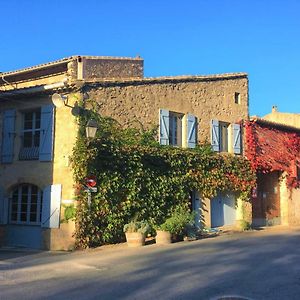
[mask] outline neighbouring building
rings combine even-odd
[[[269,121],[281,124],[288,125],[293,127],[300,128],[300,114],[294,113],[279,112],[277,106],[273,106],[272,109],[271,113],[266,115],[263,117],[261,117],[265,120],[269,120]]]
[[[300,207],[299,200],[300,194],[299,190],[300,178],[299,168],[300,164],[300,114],[282,113],[278,112],[276,107],[273,107],[272,112],[263,118],[253,117],[245,124],[246,142],[246,147],[245,152],[246,156],[251,162],[253,167],[257,172],[257,188],[252,201],[252,213],[253,225],[259,226],[282,225],[300,225]]]
[[[70,160],[78,129],[72,107],[88,98],[93,99],[99,104],[99,111],[102,115],[113,117],[125,126],[134,126],[141,123],[146,129],[152,126],[160,126],[158,139],[162,145],[173,145],[179,147],[194,147],[198,143],[211,142],[214,151],[222,153],[227,152],[237,155],[243,155],[243,148],[240,121],[248,118],[248,79],[245,73],[224,74],[216,75],[143,78],[143,60],[139,57],[133,58],[74,56],[53,62],[11,72],[0,73],[0,94],[1,108],[0,129],[2,133],[0,141],[1,149],[0,186],[0,241],[2,245],[19,246],[48,249],[69,249],[73,247],[74,241],[72,234],[74,230],[74,222],[64,222],[64,208],[74,202],[74,185]],[[232,194],[224,195],[220,194],[214,199],[200,199],[198,192],[193,192],[193,206],[207,226],[235,225],[237,220],[241,219],[242,209],[240,202],[236,208],[236,200]],[[53,93],[58,93],[67,99],[64,107],[56,108],[52,102]]]

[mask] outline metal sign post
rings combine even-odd
[[[90,210],[92,197],[91,198],[91,193],[93,193],[97,192],[97,188],[96,186],[97,182],[96,181],[96,177],[94,176],[90,176],[86,178],[85,192],[86,190],[87,194],[87,202],[89,210]]]

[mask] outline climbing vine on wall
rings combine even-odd
[[[246,144],[246,149],[245,153],[250,162],[253,169],[265,173],[276,171],[286,172],[287,176],[287,184],[289,188],[299,187],[300,183],[297,179],[297,166],[300,162],[300,134],[289,130],[279,129],[274,126],[261,124],[255,121],[245,122]]]
[[[95,139],[87,141],[84,134],[84,127],[88,117],[81,117],[79,121],[80,127],[79,133],[73,153],[73,164],[75,180],[77,184],[77,215],[76,238],[78,247],[92,247],[107,243],[121,242],[124,238],[122,230],[124,224],[134,218],[148,220],[153,226],[162,223],[176,205],[189,205],[190,190],[199,190],[202,197],[212,198],[220,191],[234,191],[244,200],[249,199],[250,192],[255,183],[255,176],[247,160],[241,157],[230,155],[217,155],[211,152],[210,146],[206,145],[199,146],[192,150],[158,145],[156,141],[157,129],[148,130],[129,128],[124,128],[114,120],[94,114],[100,128]],[[98,191],[92,195],[92,203],[90,209],[87,204],[87,196],[84,190],[84,179],[89,175],[96,175],[98,183]]]

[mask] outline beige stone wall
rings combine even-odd
[[[300,190],[298,189],[293,189],[291,190],[287,187],[285,173],[284,173],[281,179],[280,184],[280,207],[281,225],[285,225],[296,226],[300,225]]]
[[[43,105],[52,103],[49,95],[36,97],[19,99],[15,101],[3,102],[1,109],[1,117],[3,111],[14,107],[17,111],[16,122],[16,136],[14,142],[14,160],[12,164],[0,164],[0,187],[4,192],[5,197],[9,197],[13,186],[22,183],[29,183],[34,184],[42,189],[51,184],[62,184],[62,203],[74,199],[74,187],[72,170],[70,164],[70,159],[72,155],[72,150],[76,139],[78,127],[74,116],[72,116],[70,107],[63,107],[55,110],[54,153],[53,162],[41,162],[37,160],[25,161],[19,161],[18,155],[21,144],[20,132],[22,127],[22,111],[39,107]],[[70,225],[63,224],[59,229],[45,229],[43,235],[43,244],[47,246],[47,249],[57,250],[68,249],[72,248],[74,244],[74,239],[72,235],[74,228],[71,221]],[[71,105],[80,98],[75,94],[69,96],[69,104]],[[2,132],[2,116],[0,119],[0,132]]]
[[[56,109],[55,124],[55,138],[54,149],[53,172],[53,184],[57,184],[61,183],[63,185],[62,196],[62,200],[70,200],[74,198],[74,185],[71,164],[72,151],[76,140],[78,129],[76,119],[71,112],[71,108],[67,106]],[[72,106],[76,101],[80,100],[80,94],[70,94],[68,98],[68,104]]]
[[[16,110],[16,117],[15,128],[16,134],[14,140],[14,156],[12,164],[0,164],[0,185],[8,197],[9,195],[11,187],[20,183],[31,183],[35,184],[41,188],[51,184],[53,175],[51,162],[27,161],[20,161],[18,158],[19,150],[21,146],[21,137],[20,133],[22,128],[22,111],[39,107],[50,103],[47,97],[39,97],[32,100],[26,99],[11,100],[7,102],[3,102],[1,106],[1,111],[0,132],[2,132],[2,114],[4,110],[15,108]],[[2,133],[0,143],[2,146]]]
[[[135,82],[112,83],[94,85],[90,84],[86,89],[91,99],[99,102],[99,112],[101,115],[113,117],[125,126],[129,124],[137,126],[140,121],[146,129],[159,123],[159,109],[164,109],[185,114],[188,113],[194,114],[198,119],[199,124],[198,129],[198,136],[200,142],[210,141],[210,127],[211,119],[232,123],[248,118],[248,81],[245,76],[240,78],[230,78],[215,80],[182,80],[157,80],[152,82],[148,80]],[[236,92],[240,93],[241,104],[234,103],[234,96]]]
[[[263,119],[270,121],[287,125],[295,127],[300,128],[300,114],[290,113],[284,113],[273,110],[271,113],[263,117]]]
[[[96,59],[87,58],[83,60],[83,78],[89,79],[98,78],[132,78],[136,77],[141,78],[143,77],[143,60],[138,58],[134,59],[116,58],[108,58]]]
[[[298,189],[293,189],[291,193],[291,196],[289,200],[289,213],[288,215],[289,225],[295,226],[299,226],[300,224],[300,190]]]

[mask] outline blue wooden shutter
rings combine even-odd
[[[219,125],[219,121],[217,120],[211,120],[211,143],[213,151],[217,151],[216,152],[220,151],[220,142]]]
[[[52,161],[53,155],[53,144],[54,122],[54,106],[52,105],[46,105],[41,108],[41,132],[40,139],[39,156],[39,160],[42,161]]]
[[[0,189],[0,224],[7,224],[8,222],[8,198],[6,198],[5,199],[4,194],[2,189]]]
[[[232,124],[233,132],[233,152],[236,154],[241,154],[241,128],[240,124]]]
[[[197,131],[197,120],[195,116],[191,114],[188,114],[187,117],[187,146],[190,148],[195,148],[197,142],[196,138],[197,134],[196,129]]]
[[[54,184],[56,185],[51,185],[46,187],[43,191],[42,209],[42,213],[41,226],[47,228],[59,228],[60,220],[60,215],[61,195],[61,191],[62,187],[61,184]]]
[[[15,128],[15,124],[16,110],[12,109],[4,111],[3,126],[2,144],[2,148],[1,159],[2,163],[12,163],[13,161],[14,148]]]
[[[163,145],[169,145],[169,111],[164,109],[160,109],[160,144]]]

